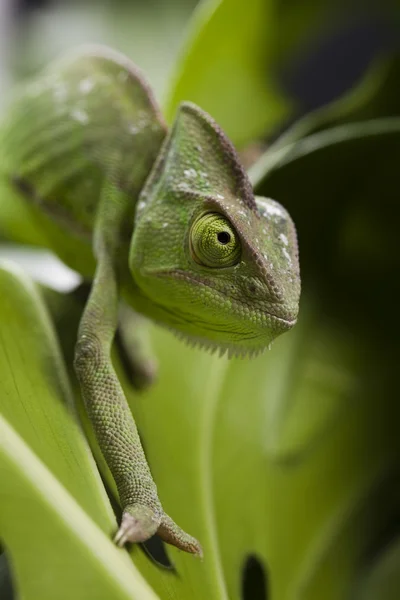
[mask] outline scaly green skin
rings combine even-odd
[[[118,308],[122,298],[139,312],[194,342],[234,354],[256,354],[297,321],[300,283],[295,229],[288,213],[277,203],[267,198],[255,198],[232,145],[210,116],[191,103],[182,103],[169,135],[150,91],[129,60],[104,48],[88,48],[52,65],[43,75],[23,90],[9,111],[0,134],[0,173],[17,202],[23,201],[29,216],[40,230],[46,245],[70,266],[93,281],[81,322],[76,349],[75,366],[88,412],[103,453],[115,479],[123,509],[122,523],[116,538],[117,543],[146,540],[156,532],[166,541],[192,553],[202,553],[198,542],[183,531],[164,513],[141,446],[136,426],[109,357],[118,322]],[[139,382],[147,372],[140,349],[134,344],[130,359]]]

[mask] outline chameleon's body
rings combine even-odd
[[[257,352],[296,322],[300,289],[296,236],[290,217],[280,205],[270,199],[254,198],[250,184],[229,141],[210,117],[192,104],[182,104],[169,134],[147,86],[129,61],[115,53],[99,48],[89,49],[53,65],[16,98],[0,132],[0,174],[24,202],[30,217],[41,230],[46,243],[64,262],[93,282],[78,334],[75,365],[85,402],[103,453],[117,484],[124,513],[117,542],[141,541],[158,532],[163,539],[189,552],[200,553],[199,542],[181,530],[163,511],[141,447],[136,427],[110,360],[110,350],[118,322],[118,302],[123,297],[133,309],[199,343],[240,354]],[[132,358],[137,373],[145,371],[138,352]]]

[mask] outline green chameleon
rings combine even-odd
[[[75,357],[75,368],[87,410],[101,449],[117,485],[123,512],[121,525],[114,541],[119,544],[144,541],[156,533],[165,541],[193,554],[202,554],[199,542],[185,532],[164,512],[141,445],[138,432],[109,355],[117,328],[127,326],[119,311],[122,301],[133,309],[130,318],[136,326],[139,313],[167,327],[192,342],[233,355],[252,355],[264,349],[275,337],[295,325],[298,311],[300,281],[295,228],[287,212],[276,201],[255,196],[231,143],[210,116],[192,103],[182,103],[169,133],[150,90],[133,64],[126,57],[102,47],[89,47],[56,62],[20,92],[9,109],[0,132],[0,173],[44,241],[64,262],[92,283],[79,328]],[[144,356],[138,340],[131,337],[128,347],[133,381],[139,389],[152,379],[151,363]]]

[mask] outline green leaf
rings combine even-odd
[[[0,416],[0,473],[3,484],[0,490],[0,524],[3,538],[10,552],[18,593],[22,598],[48,600],[58,599],[104,600],[114,599],[129,600],[153,600],[157,598],[129,562],[124,552],[116,548],[34,454],[4,418]]]
[[[359,358],[360,349],[346,323],[343,329],[329,323],[317,309],[317,303],[309,297],[300,323],[295,330],[278,341],[271,352],[253,361],[226,361],[186,347],[168,333],[152,326],[151,338],[161,366],[158,385],[144,394],[134,394],[122,369],[119,374],[129,397],[164,506],[182,526],[199,537],[205,549],[205,560],[198,561],[172,548],[166,548],[177,573],[156,568],[136,546],[131,553],[136,565],[162,599],[241,598],[240,573],[249,554],[260,557],[269,575],[269,585],[279,598],[305,587],[319,599],[328,585],[330,592],[324,598],[335,600],[343,589],[348,589],[365,550],[379,530],[381,519],[372,527],[367,525],[371,518],[370,495],[392,463],[392,455],[398,444],[397,437],[389,434],[392,410],[389,404],[377,404],[368,380],[363,384],[365,369]],[[339,579],[335,569],[339,547],[345,570]],[[354,527],[366,532],[354,540]]]
[[[71,391],[56,338],[44,304],[30,280],[14,267],[2,265],[0,272],[0,371],[2,375],[0,379],[0,526],[1,536],[10,555],[18,592],[26,599],[81,598],[105,598],[156,599],[154,595],[131,564],[123,551],[119,551],[110,540],[115,521],[98,473],[74,414]]]
[[[374,379],[380,372],[373,341],[369,346],[364,337],[358,341],[347,321],[341,326],[316,309],[316,299],[308,298],[309,315],[294,331],[276,342],[272,351],[256,360],[226,361],[184,347],[168,333],[152,327],[152,338],[161,367],[158,385],[143,396],[131,400],[152,469],[165,507],[184,527],[198,536],[204,546],[205,562],[194,561],[172,548],[167,550],[179,575],[173,586],[178,597],[241,599],[241,571],[248,555],[257,555],[265,566],[272,598],[302,598],[303,587],[311,591],[304,598],[336,600],[344,590],[349,589],[366,550],[378,535],[386,514],[384,509],[371,526],[371,513],[376,514],[376,502],[371,502],[371,492],[380,485],[399,454],[399,440],[392,426],[394,400],[388,394],[377,403]],[[339,578],[335,567],[339,551],[344,568]],[[359,360],[367,347],[368,360]],[[156,588],[162,598],[162,588]]]
[[[0,413],[67,490],[74,496],[79,503],[104,530],[110,533],[115,526],[113,514],[89,449],[78,423],[74,411],[72,394],[54,330],[43,302],[30,279],[14,266],[3,264],[0,269],[0,371],[2,375],[0,379]]]
[[[193,101],[211,114],[236,144],[242,145],[270,129],[287,116],[289,105],[268,73],[268,63],[271,53],[271,36],[273,3],[265,0],[251,0],[250,4],[237,0],[208,0],[201,4],[194,15],[175,75],[171,80],[171,85],[166,103],[167,120],[172,121],[178,105],[181,101],[188,100]]]

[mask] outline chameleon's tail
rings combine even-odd
[[[188,534],[177,525],[168,515],[164,514],[162,521],[157,531],[158,535],[166,542],[175,546],[189,553],[202,557],[203,555],[202,547],[196,538]]]

